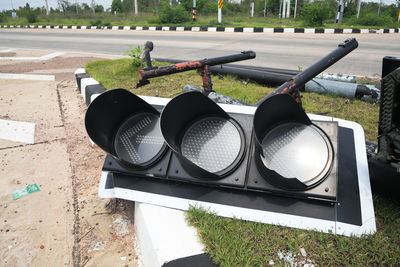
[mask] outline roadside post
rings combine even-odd
[[[195,23],[197,14],[196,5],[196,0],[193,0],[193,20]]]
[[[222,19],[221,16],[222,18],[222,10],[223,4],[223,0],[218,0],[218,23],[221,23]]]

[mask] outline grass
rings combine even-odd
[[[400,204],[378,196],[374,196],[374,202],[377,230],[375,234],[362,236],[361,238],[340,236],[312,231],[308,231],[221,217],[217,216],[210,211],[195,207],[191,207],[186,216],[188,223],[196,227],[207,252],[212,258],[214,262],[222,266],[265,266],[272,262],[276,265],[289,266],[290,262],[280,259],[279,254],[291,253],[295,263],[300,264],[328,265],[337,266],[396,265],[400,263]],[[89,74],[104,85],[107,89],[118,88],[125,88],[136,94],[155,96],[157,91],[160,97],[173,97],[181,92],[184,85],[188,83],[198,86],[203,85],[200,76],[192,71],[151,79],[151,83],[138,89],[132,89],[137,82],[137,68],[132,67],[130,59],[102,60],[88,63],[85,68]],[[378,105],[357,100],[350,100],[338,97],[313,93],[303,93],[303,106],[308,113],[328,113],[332,116],[356,121],[362,125],[369,140],[376,141],[378,120]],[[244,81],[231,76],[213,76],[214,90],[219,93],[233,97],[248,103],[254,103],[265,95],[274,90],[249,81]],[[306,251],[306,257],[301,254],[301,249]],[[158,66],[168,63],[154,62]]]
[[[9,25],[68,25],[91,26],[95,24],[101,26],[190,26],[203,26],[214,27],[218,26],[231,27],[252,27],[271,28],[275,27],[288,28],[303,28],[304,24],[300,17],[293,19],[281,19],[274,16],[260,17],[253,17],[241,15],[232,15],[222,14],[222,23],[218,23],[217,18],[217,13],[209,15],[205,15],[199,14],[196,22],[190,21],[178,25],[170,24],[161,24],[156,22],[157,14],[153,13],[141,13],[137,17],[130,13],[114,15],[109,13],[94,14],[84,13],[80,15],[70,14],[65,15],[59,14],[52,14],[49,16],[42,15],[38,16],[38,21],[34,23],[28,23],[25,17],[15,18],[8,17],[0,24]],[[387,28],[393,28],[393,26],[400,27],[399,23],[392,25],[380,26],[376,25],[374,26],[352,25],[345,21],[343,23],[335,24],[333,19],[325,20],[325,25],[317,28],[355,28],[359,29],[364,28],[376,29]]]
[[[224,218],[199,208],[191,207],[186,214],[187,221],[198,229],[200,237],[206,248],[206,252],[210,254],[215,263],[225,266],[266,266],[272,260],[275,264],[289,266],[289,262],[281,260],[278,253],[280,252],[285,255],[290,251],[294,257],[294,261],[298,263],[306,263],[324,266],[359,266],[390,265],[394,266],[400,264],[400,209],[399,204],[375,195],[374,200],[377,230],[376,234],[363,236],[360,238],[326,234],[314,231],[307,231],[272,225],[244,221],[237,219]],[[306,257],[302,256],[300,249],[305,248]]]

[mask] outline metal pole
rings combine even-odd
[[[296,18],[297,8],[297,0],[295,0],[295,4],[294,15],[294,20]]]
[[[291,95],[295,95],[302,86],[323,71],[338,61],[346,55],[358,47],[358,42],[353,38],[349,38],[342,43],[338,45],[338,48],[337,48],[323,58],[318,61],[289,80],[276,89],[276,90],[257,102],[257,106],[259,105],[266,99],[273,95],[278,94],[286,93]]]
[[[138,15],[138,11],[137,0],[134,0],[135,14],[136,17]]]
[[[361,5],[362,0],[358,0],[357,13],[357,20],[359,18]]]

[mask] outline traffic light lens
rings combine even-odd
[[[241,130],[229,120],[217,117],[207,117],[196,122],[190,126],[183,136],[181,144],[181,154],[193,163],[211,173],[217,173],[231,166],[241,154],[243,140],[242,139]]]
[[[145,165],[155,160],[161,154],[165,147],[164,139],[161,133],[159,125],[159,116],[152,113],[139,113],[131,117],[122,124],[117,133],[115,139],[115,147],[116,155],[121,159],[129,163],[136,165]]]
[[[296,178],[303,183],[306,184],[317,182],[316,179],[324,177],[330,169],[330,165],[332,161],[332,150],[330,142],[320,129],[312,125],[306,125],[299,123],[286,123],[276,127],[267,133],[262,142],[262,146],[264,157],[262,157],[262,161],[267,168],[273,170],[283,177],[290,178]]]

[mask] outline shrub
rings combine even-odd
[[[386,15],[377,16],[375,13],[369,13],[361,15],[358,20],[355,16],[349,20],[349,23],[367,26],[384,26],[391,27],[395,24],[393,20],[390,16]]]
[[[5,22],[6,18],[5,14],[4,13],[0,13],[0,23]]]
[[[329,18],[332,12],[326,2],[315,2],[313,3],[305,6],[302,10],[302,17],[304,22],[306,26],[323,26],[323,21]]]
[[[190,17],[189,13],[185,10],[183,6],[179,5],[175,7],[171,7],[166,1],[162,1],[160,5],[159,14],[159,19],[161,23],[166,23],[177,24],[189,21],[191,17]]]
[[[28,22],[30,23],[34,23],[38,21],[37,16],[37,14],[35,12],[31,11],[30,11],[26,13],[26,17]]]
[[[132,66],[135,67],[139,67],[141,64],[141,58],[143,53],[143,49],[139,44],[137,47],[133,48],[132,45],[130,45],[128,50],[124,53],[132,58]]]
[[[101,26],[102,24],[102,20],[100,19],[96,19],[98,20],[94,20],[90,21],[91,26]]]

